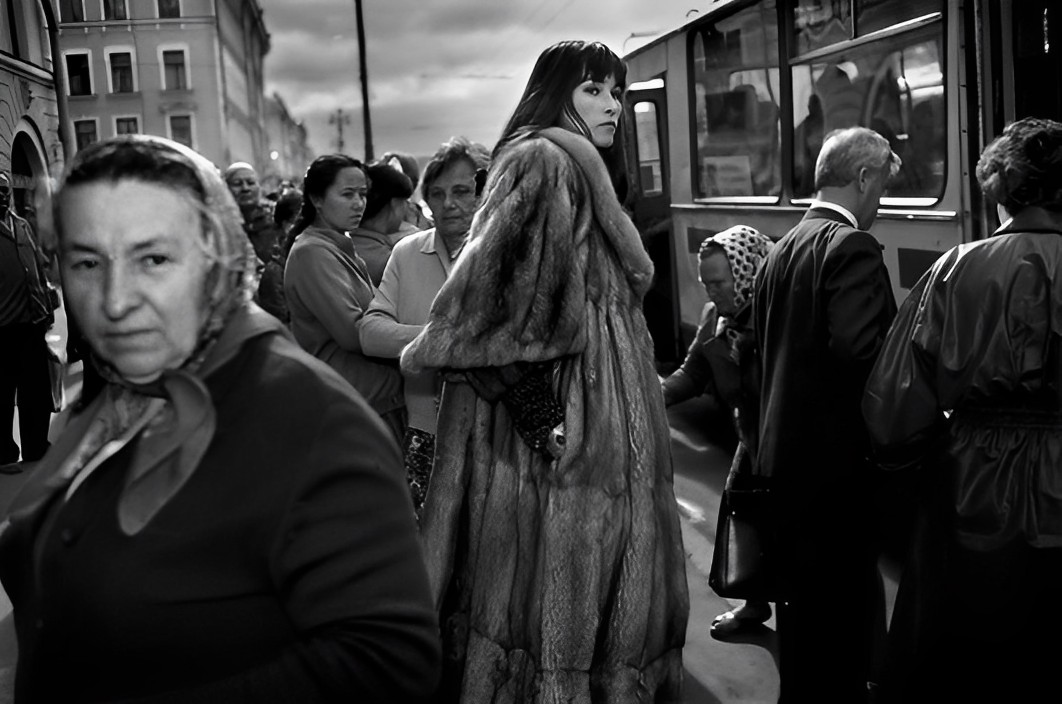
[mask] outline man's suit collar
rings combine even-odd
[[[845,209],[844,213],[837,209],[841,207],[834,204],[819,200],[813,200],[803,219],[810,219],[814,218],[831,220],[857,229],[861,229],[856,222],[855,216]],[[851,219],[847,218],[845,213],[851,215]]]

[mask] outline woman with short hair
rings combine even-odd
[[[1012,124],[983,151],[975,172],[986,200],[998,205],[1002,225],[990,238],[957,246],[944,254],[914,287],[898,313],[867,386],[862,408],[879,462],[890,468],[907,468],[917,476],[918,508],[914,544],[904,571],[890,627],[890,663],[883,702],[1046,701],[1057,693],[1057,664],[1062,658],[1062,609],[1058,596],[1062,588],[1062,303],[1062,122],[1027,117]]]

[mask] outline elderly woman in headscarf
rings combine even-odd
[[[772,245],[772,241],[752,227],[738,225],[705,239],[699,248],[699,275],[709,299],[695,338],[681,367],[661,383],[665,404],[670,406],[702,394],[710,394],[734,419],[740,441],[732,463],[728,486],[741,479],[737,475],[748,467],[756,446],[757,390],[753,363],[748,359],[751,348],[750,311],[756,273]],[[749,600],[742,605],[717,617],[710,628],[713,636],[723,638],[768,620],[771,615],[770,604],[764,601]]]
[[[278,321],[249,302],[255,257],[243,234],[238,208],[210,162],[165,138],[130,136],[97,143],[77,153],[56,194],[54,211],[66,298],[108,383],[103,391],[76,412],[15,501],[0,534],[0,579],[12,600],[19,650],[15,702],[266,702],[405,701],[430,694],[440,665],[437,626],[402,474],[400,454],[378,417],[337,374],[298,348]]]

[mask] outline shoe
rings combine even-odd
[[[751,606],[748,603],[718,616],[713,620],[710,630],[712,636],[718,638],[725,638],[749,630],[766,622],[771,616],[771,607],[766,604],[755,604]]]

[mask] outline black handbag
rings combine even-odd
[[[709,585],[720,597],[762,601],[779,601],[780,594],[776,559],[772,502],[773,496],[766,480],[760,477],[746,477],[744,482],[749,488],[726,487],[723,494],[719,514],[713,559],[709,575]]]

